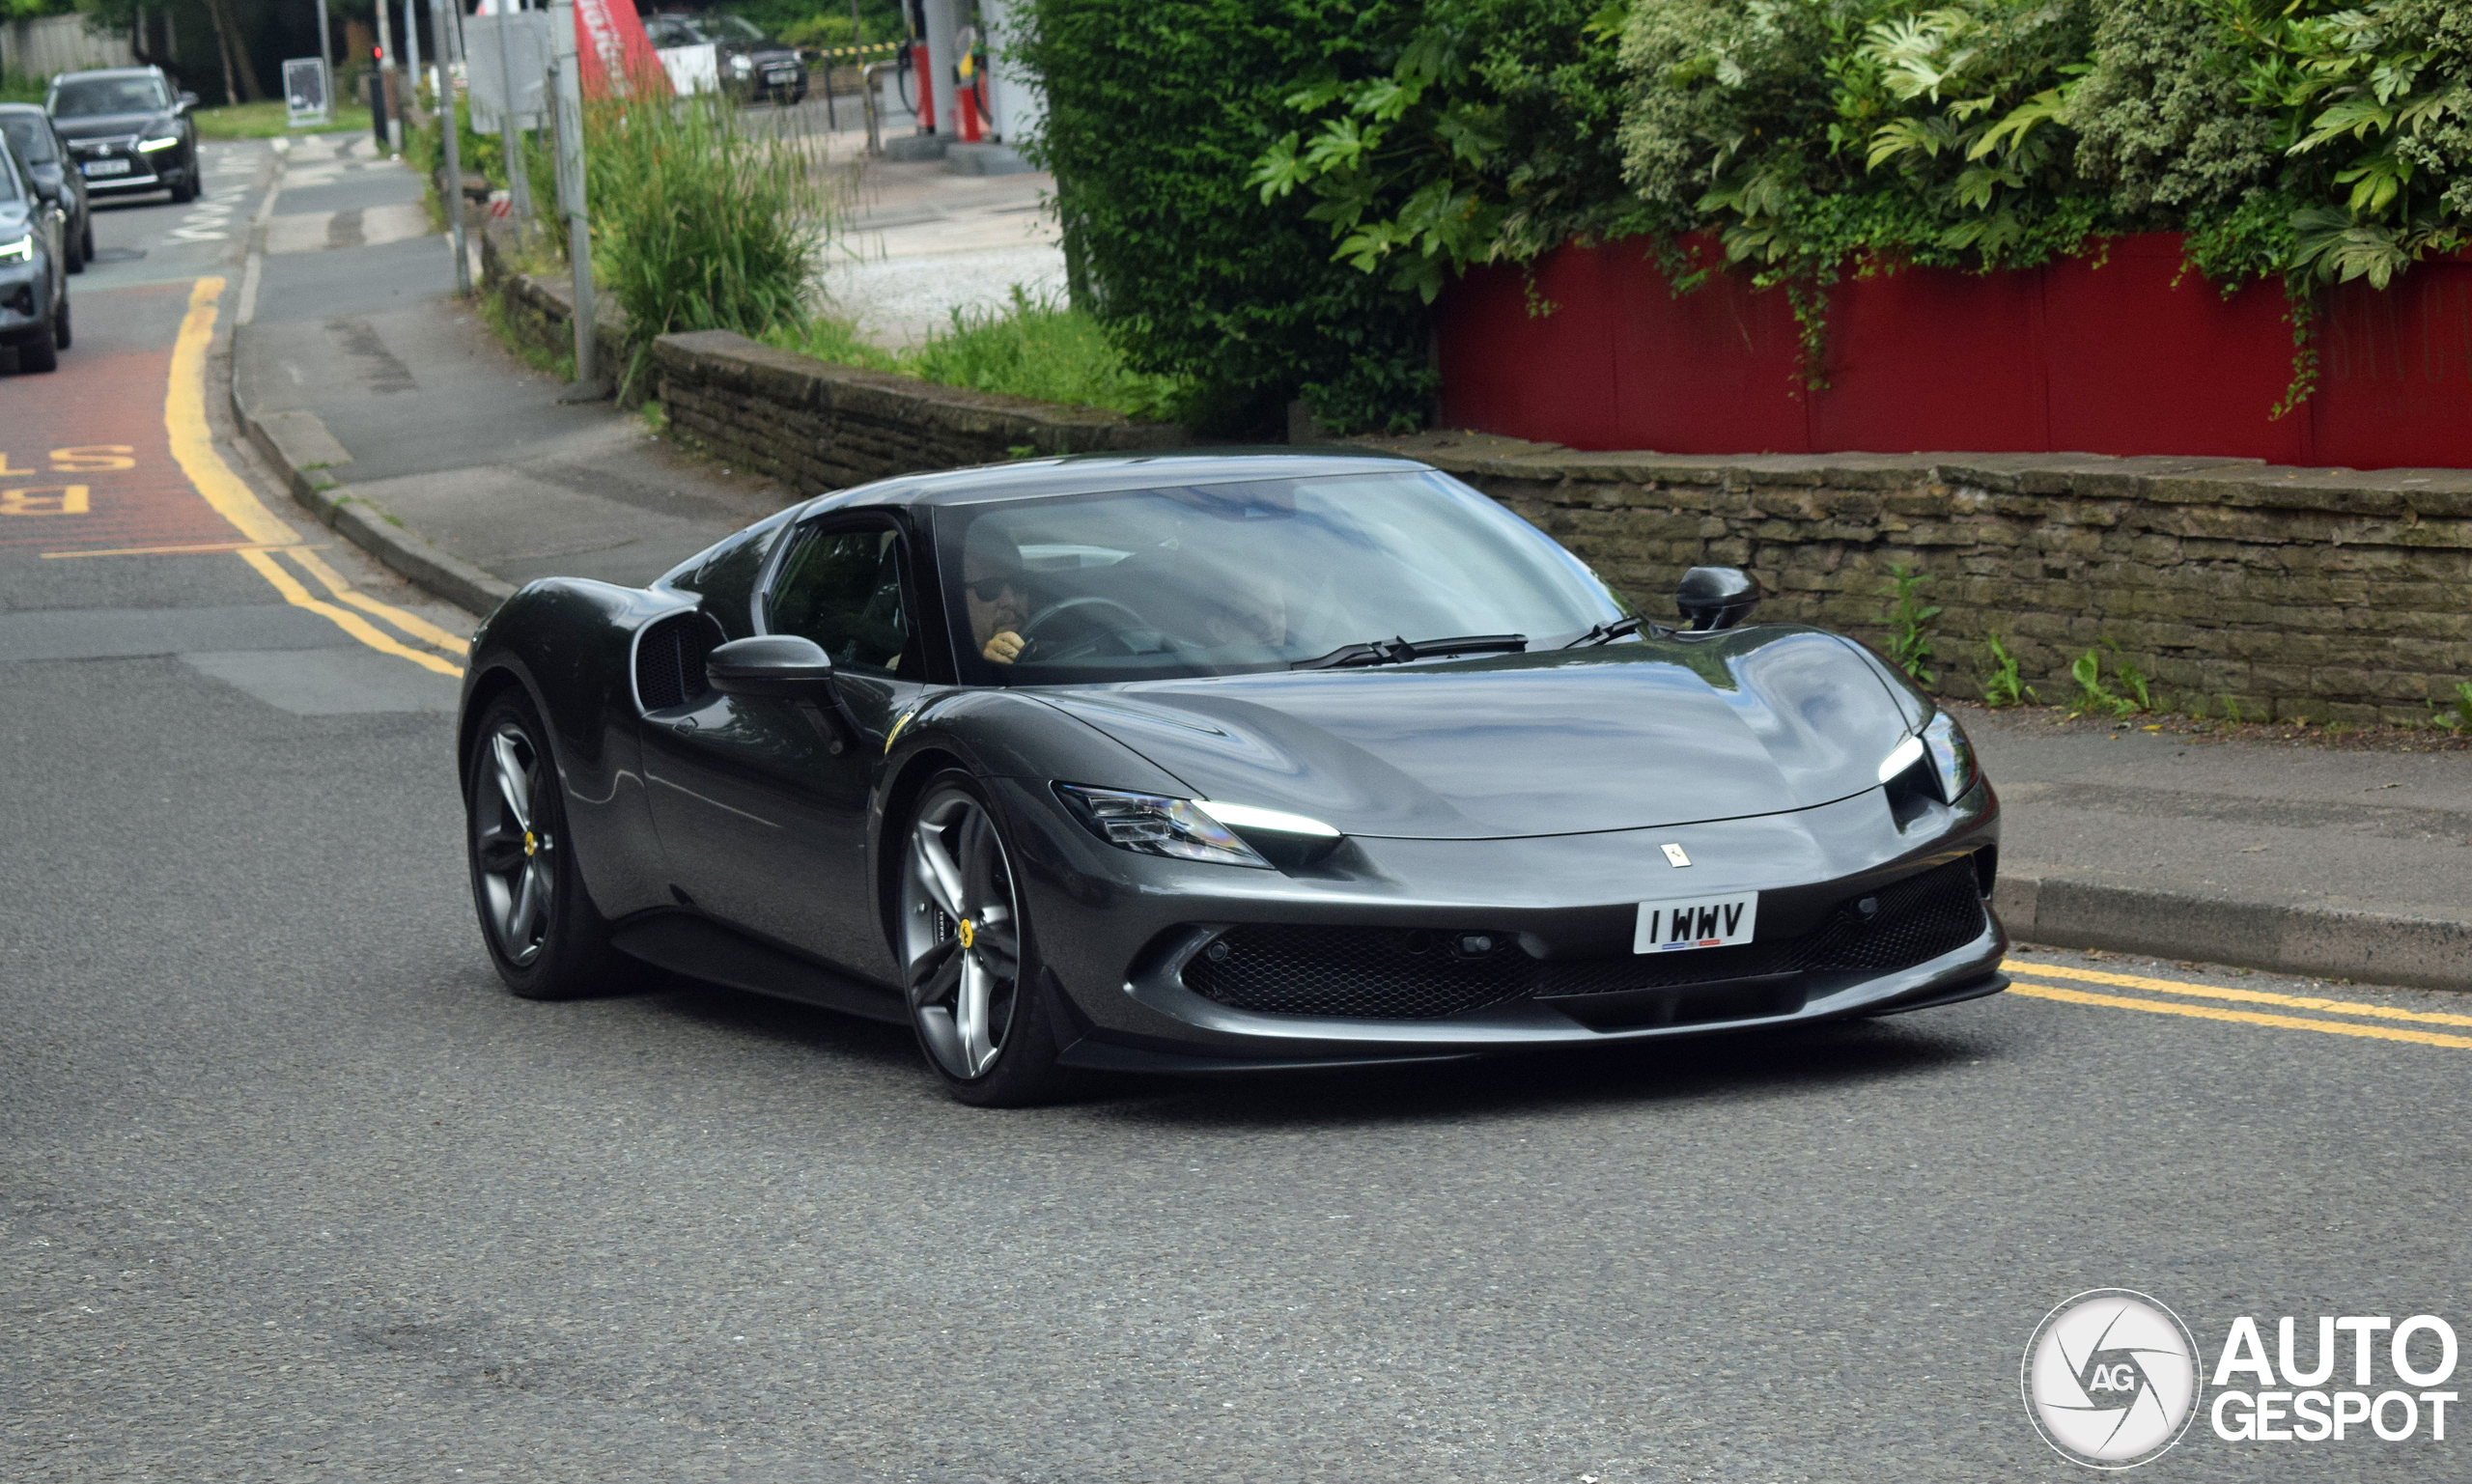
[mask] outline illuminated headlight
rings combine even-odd
[[[731,59],[731,69],[734,73],[744,76],[753,72],[752,59],[744,55],[738,55]]]
[[[136,146],[140,152],[154,152],[177,147],[182,142],[176,135],[143,140]]]
[[[34,253],[34,238],[30,233],[12,239],[0,239],[0,263],[32,261]]]
[[[1283,812],[1224,803],[1058,783],[1056,793],[1088,829],[1110,844],[1142,854],[1268,869],[1273,863],[1234,832],[1240,828],[1283,840],[1327,844],[1338,840],[1339,831],[1321,822]]]

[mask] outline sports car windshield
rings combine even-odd
[[[977,685],[1080,684],[1282,669],[1365,642],[1521,633],[1540,649],[1629,612],[1586,565],[1515,515],[1444,474],[1422,470],[1143,490],[949,508],[937,515],[939,555],[963,680]]]

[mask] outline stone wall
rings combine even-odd
[[[1138,422],[1108,411],[943,386],[905,377],[835,364],[760,345],[729,331],[666,335],[654,342],[648,378],[675,433],[706,447],[733,466],[765,472],[802,490],[841,488],[898,474],[990,462],[1035,454],[1139,451],[1183,445],[1191,436],[1176,425]]]
[[[1930,575],[1923,597],[1945,610],[1927,625],[1942,692],[1971,699],[1988,667],[1982,636],[2000,634],[2046,703],[2076,696],[2069,664],[2108,639],[2149,679],[2159,709],[2222,716],[2233,704],[2244,718],[2416,722],[2472,674],[2472,470],[2309,470],[2221,460],[2031,455],[1693,457],[1586,453],[1478,435],[1428,434],[1381,444],[1421,457],[1467,479],[1565,543],[1653,617],[1672,614],[1671,589],[1684,568],[1702,563],[1748,567],[1771,593],[1761,617],[1820,624],[1884,646],[1889,568],[1903,563]]]
[[[831,363],[765,346],[727,330],[662,335],[653,343],[643,372],[621,390],[630,405],[657,398],[672,432],[733,466],[767,474],[805,493],[843,488],[885,477],[1039,455],[1152,450],[1187,444],[1192,434],[1177,425],[1136,421],[1113,412],[940,385],[920,379]],[[493,222],[483,232],[484,291],[495,296],[513,334],[555,356],[572,352],[573,295],[566,282],[512,270],[504,225]],[[614,380],[626,370],[624,314],[605,300],[596,305],[603,369]]]

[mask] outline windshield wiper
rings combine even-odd
[[[1320,657],[1292,662],[1290,670],[1303,670],[1381,665],[1447,656],[1484,653],[1518,653],[1526,651],[1529,642],[1525,634],[1492,634],[1408,641],[1401,637],[1346,645]]]
[[[1639,632],[1644,629],[1654,632],[1664,633],[1663,629],[1641,615],[1630,615],[1608,623],[1595,625],[1584,633],[1562,646],[1564,649],[1601,645],[1619,637]]]

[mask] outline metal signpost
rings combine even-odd
[[[284,60],[282,71],[289,127],[328,123],[331,117],[328,69],[323,57]]]
[[[511,201],[520,241],[528,239],[534,206],[522,146],[522,131],[544,125],[543,84],[551,53],[548,14],[536,11],[475,14],[464,21],[468,45],[464,53],[475,129],[501,132]]]
[[[604,394],[597,365],[597,336],[588,225],[578,46],[573,0],[557,0],[548,13],[553,64],[555,132],[559,207],[566,220],[572,274],[576,369],[576,384],[565,400],[585,400]]]
[[[432,5],[433,49],[438,81],[437,103],[446,182],[445,204],[459,296],[469,296],[472,288],[465,224],[466,202],[460,154],[461,119],[453,73],[455,31],[448,18],[449,6]]]

